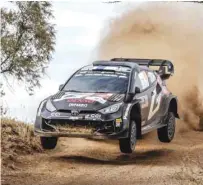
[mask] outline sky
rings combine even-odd
[[[108,29],[108,25],[111,19],[113,19],[121,15],[127,9],[131,8],[136,4],[131,2],[113,3],[107,4],[100,1],[87,1],[83,2],[75,1],[70,1],[66,2],[53,2],[53,13],[55,17],[52,21],[56,26],[57,33],[56,34],[56,42],[54,54],[47,71],[47,75],[41,81],[42,87],[35,90],[35,94],[33,96],[29,96],[25,90],[23,84],[13,80],[10,83],[12,88],[6,87],[6,95],[3,100],[3,102],[8,109],[7,116],[27,122],[34,122],[37,109],[40,102],[48,96],[57,92],[59,85],[64,83],[69,78],[71,74],[79,68],[85,65],[93,62],[96,57],[98,44],[100,39]],[[2,3],[4,4],[1,6],[10,7],[10,3]]]

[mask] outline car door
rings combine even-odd
[[[148,77],[146,71],[142,70],[144,71],[139,72],[136,79],[136,86],[140,88],[141,92],[141,93],[136,94],[136,98],[139,102],[140,101],[141,110],[142,122],[142,126],[147,124],[148,118],[149,110],[151,99],[152,88],[151,88]]]
[[[160,117],[158,115],[160,108],[162,96],[162,89],[161,85],[157,79],[157,78],[156,74],[152,71],[148,71],[147,73],[149,80],[149,82],[152,88],[151,95],[151,99],[149,108],[149,112],[147,120],[148,124],[154,123],[155,122],[159,122]]]

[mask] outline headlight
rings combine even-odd
[[[105,114],[114,113],[118,111],[122,103],[118,103],[113,105],[100,110],[99,111],[100,113]]]
[[[42,109],[44,105],[47,100],[43,100],[40,104],[37,112],[37,116],[40,116],[41,112]]]
[[[56,109],[52,103],[50,99],[49,99],[46,104],[46,109],[51,112],[55,111]]]

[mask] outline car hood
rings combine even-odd
[[[124,94],[104,93],[83,93],[69,92],[65,92],[61,91],[56,94],[50,97],[53,104],[56,108],[58,110],[89,110],[96,111],[114,104],[118,102],[121,102],[124,98]]]

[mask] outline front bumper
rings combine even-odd
[[[36,136],[51,137],[64,137],[79,138],[83,138],[100,139],[114,139],[127,138],[128,136],[128,131],[126,130],[124,130],[118,133],[108,134],[102,134],[98,133],[90,134],[78,134],[62,132],[51,132],[47,131],[35,130],[35,132],[34,132]]]
[[[128,120],[124,119],[122,119],[122,114],[121,112],[113,113],[115,114],[96,116],[90,116],[94,114],[82,114],[79,116],[72,116],[68,113],[59,113],[57,112],[51,113],[46,110],[44,110],[41,114],[41,115],[36,117],[35,126],[35,135],[39,136],[50,137],[70,137],[83,138],[106,139],[114,139],[127,138],[129,134],[128,131],[129,125]],[[81,128],[82,127],[89,127],[94,129],[94,131],[90,133],[88,133],[80,132],[80,130],[76,132],[72,132],[60,130],[57,129],[58,125],[63,126],[67,126],[71,125],[71,127],[77,130],[78,126]],[[121,121],[119,125],[117,121],[118,117]]]

